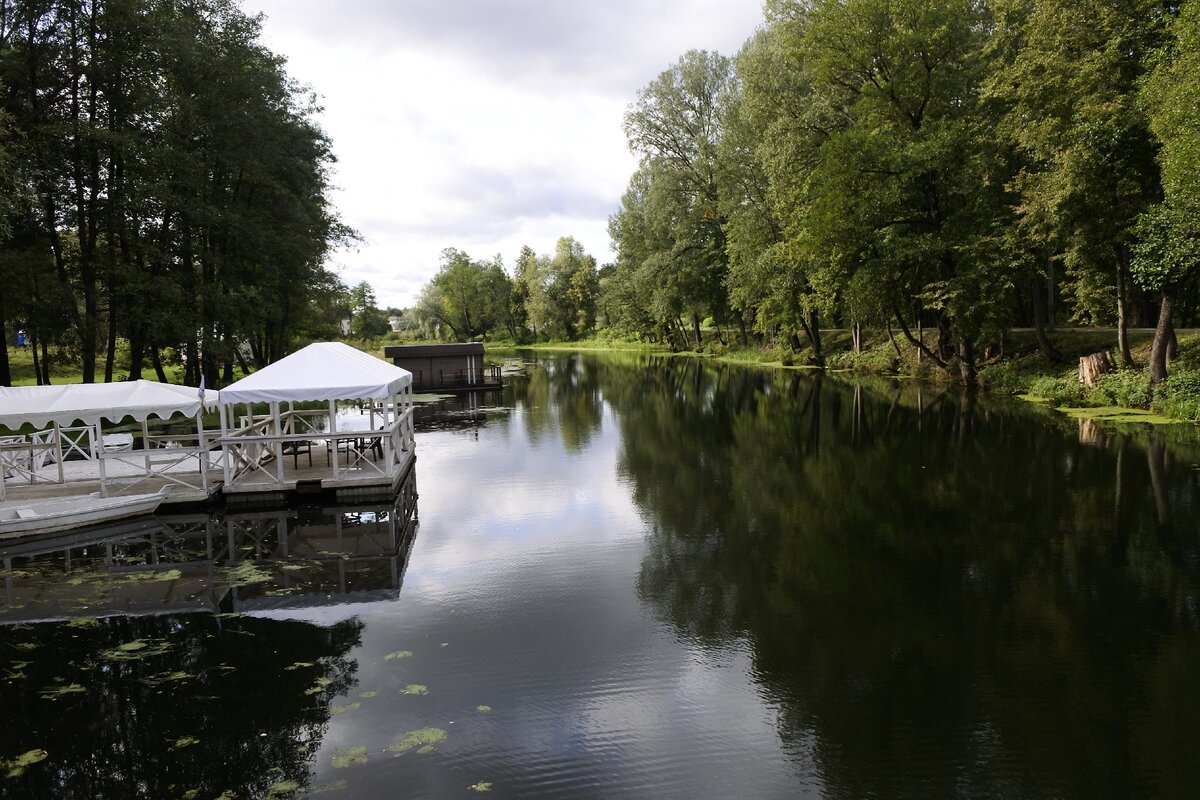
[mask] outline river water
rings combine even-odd
[[[433,404],[421,412],[416,470],[394,504],[155,518],[49,548],[7,548],[0,620],[0,797],[9,798],[603,798],[1017,798],[1193,798],[1200,786],[1200,536],[1197,525],[1200,440],[1192,427],[1104,429],[1019,402],[977,401],[911,383],[765,371],[643,356],[533,355],[498,396]]]

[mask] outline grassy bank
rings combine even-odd
[[[1127,421],[1135,417],[1115,413],[1115,408],[1153,413],[1136,419],[1147,421],[1200,421],[1200,333],[1179,334],[1177,355],[1169,366],[1170,377],[1165,385],[1152,392],[1146,367],[1153,333],[1144,329],[1129,333],[1136,367],[1101,377],[1094,388],[1083,388],[1078,379],[1079,357],[1103,350],[1116,351],[1116,331],[1062,330],[1051,333],[1051,340],[1064,358],[1053,363],[1039,351],[1033,331],[1013,331],[1002,344],[994,343],[979,359],[981,386],[989,393],[1013,395],[1063,408],[1090,409],[1093,416]],[[823,330],[822,343],[829,371],[918,378],[929,381],[952,383],[958,376],[919,356],[914,346],[897,336],[894,345],[883,332],[865,332],[862,352],[854,352],[849,331]],[[797,352],[760,346],[743,347],[714,341],[701,352],[681,352],[672,355],[710,358],[724,362],[781,369],[810,369],[811,351],[804,349]],[[576,342],[537,344],[523,347],[540,350],[634,350],[666,354],[667,349],[637,342],[594,339]],[[506,349],[515,345],[490,342],[489,347]]]

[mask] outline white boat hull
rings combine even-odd
[[[37,533],[59,531],[99,524],[115,520],[152,513],[169,493],[170,487],[165,485],[158,493],[103,498],[95,495],[84,495],[34,501],[14,501],[0,504],[0,538]]]

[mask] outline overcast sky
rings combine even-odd
[[[601,264],[613,260],[606,226],[637,163],[627,148],[621,118],[638,91],[689,49],[710,49],[732,56],[762,22],[761,0],[341,0],[242,0],[247,13],[264,12],[263,39],[268,47],[287,58],[289,75],[313,87],[325,109],[321,119],[338,159],[334,201],[344,221],[365,239],[355,250],[339,252],[334,260],[345,283],[370,282],[381,306],[408,307],[437,270],[440,251],[451,246],[482,260],[500,254],[510,270],[522,243],[549,254],[559,236],[574,235]]]

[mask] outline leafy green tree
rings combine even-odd
[[[525,306],[529,326],[546,338],[573,340],[581,333],[591,330],[595,324],[599,285],[595,259],[584,251],[583,246],[572,237],[562,237],[557,241],[554,256],[530,257],[532,251],[523,250],[517,266],[517,272],[526,288]]]
[[[1142,286],[1160,293],[1160,310],[1150,357],[1149,372],[1153,384],[1160,384],[1167,379],[1167,354],[1173,333],[1173,319],[1180,290],[1200,269],[1200,5],[1185,4],[1171,26],[1173,40],[1142,88],[1142,98],[1150,114],[1150,126],[1160,142],[1158,160],[1162,174],[1164,201],[1144,215],[1141,230],[1145,235],[1136,250],[1133,266],[1134,276]]]
[[[866,266],[881,293],[917,297],[935,316],[944,350],[952,343],[963,383],[975,384],[975,341],[985,329],[1008,281],[986,243],[997,205],[987,134],[979,124],[978,99],[981,79],[978,53],[987,22],[985,9],[969,0],[831,0],[816,3],[800,35],[806,71],[822,99],[850,122],[822,141],[817,164],[807,185],[811,200],[792,248],[804,259],[817,263],[820,280],[839,287],[853,270]]]
[[[991,60],[987,94],[1008,107],[999,130],[1014,143],[1023,161],[1013,183],[1018,193],[1018,224],[1023,237],[1045,253],[1062,252],[1077,318],[1097,323],[1109,322],[1115,306],[1119,349],[1124,363],[1133,364],[1126,331],[1135,312],[1136,289],[1131,275],[1136,220],[1161,193],[1147,116],[1138,106],[1136,89],[1146,72],[1149,57],[1162,41],[1163,5],[1145,0],[1123,3],[1063,0],[996,0],[994,33],[988,49]]]
[[[363,281],[351,288],[349,296],[352,315],[351,320],[351,331],[354,336],[361,339],[367,339],[380,337],[386,334],[390,329],[386,313],[377,306],[373,287],[368,282]]]
[[[442,265],[437,274],[423,289],[418,302],[418,310],[436,325],[439,338],[449,335],[460,340],[475,339],[506,326],[508,317],[508,303],[512,290],[510,279],[503,269],[499,255],[490,262],[475,262],[464,252],[449,247],[442,254]]]
[[[706,315],[722,321],[729,314],[724,282],[728,267],[718,182],[717,147],[721,134],[720,98],[734,79],[731,60],[716,53],[691,50],[640,92],[637,100],[626,114],[625,127],[631,150],[642,158],[642,168],[652,200],[646,209],[660,218],[655,225],[670,229],[670,240],[646,256],[653,260],[660,284],[670,293],[666,308],[657,309],[660,322],[672,318],[662,312],[688,315],[696,348],[702,346],[700,323]],[[626,245],[617,240],[618,249]]]

